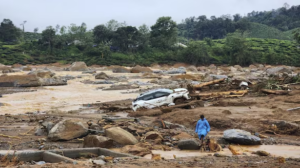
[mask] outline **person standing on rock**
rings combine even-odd
[[[201,145],[203,145],[205,136],[207,135],[210,130],[210,126],[208,122],[204,117],[204,115],[201,115],[200,118],[200,120],[198,120],[195,131],[195,133],[197,133],[199,138],[201,142]]]

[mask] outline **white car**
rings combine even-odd
[[[133,111],[135,111],[140,108],[144,108],[151,109],[157,107],[163,106],[165,105],[170,106],[176,104],[180,104],[184,102],[185,100],[190,99],[189,93],[187,89],[181,88],[177,88],[179,89],[170,90],[172,89],[162,89],[152,90],[144,93],[137,97],[132,103],[132,107]]]

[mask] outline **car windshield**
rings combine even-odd
[[[162,89],[154,91],[146,93],[145,93],[141,95],[136,99],[133,101],[143,100],[145,101],[161,97],[167,96],[171,94],[172,92],[173,94],[173,90],[167,89]]]

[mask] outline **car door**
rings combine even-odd
[[[160,106],[169,104],[167,101],[167,99],[170,94],[171,93],[163,92],[156,92],[154,95],[155,105],[156,103],[158,107]]]
[[[143,97],[144,103],[143,102],[144,105],[143,106],[149,109],[157,107],[156,100],[154,96],[154,93],[148,95],[146,95]]]

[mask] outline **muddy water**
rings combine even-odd
[[[156,150],[152,150],[152,154],[159,154],[166,159],[174,159],[174,155],[177,157],[175,158],[186,157],[199,157],[208,156],[208,154],[213,154],[215,153],[207,152],[200,152],[200,150],[180,150],[166,151]],[[230,151],[227,148],[222,151],[223,152],[218,152],[218,153],[230,156],[232,155]],[[144,158],[149,159],[151,159],[152,155],[151,154],[147,154],[149,155],[144,156]]]
[[[245,153],[250,156],[254,154],[250,154],[256,151],[261,150],[265,151],[269,153],[273,156],[281,156],[287,158],[287,157],[296,158],[300,158],[300,146],[279,145],[270,145],[250,146],[235,146],[234,144],[234,149],[236,149],[240,154]],[[166,159],[174,159],[175,154],[176,158],[183,157],[199,157],[208,156],[208,154],[215,154],[211,152],[201,152],[197,150],[176,150],[170,151],[152,150],[152,154],[159,154]],[[232,154],[228,148],[224,148],[223,151],[217,153],[223,154],[228,156],[232,156]],[[144,156],[144,158],[149,159],[151,159],[152,155],[148,154],[149,155]]]
[[[259,146],[235,146],[235,149],[239,149],[237,150],[242,151],[240,150],[244,151],[249,152],[261,150],[265,151],[269,153],[274,156],[290,157],[293,158],[300,158],[300,146],[281,145],[261,145]]]
[[[100,85],[84,84],[79,81],[90,79],[94,81],[94,76],[87,74],[83,74],[80,72],[76,72],[62,71],[60,72],[55,72],[57,76],[61,76],[70,75],[75,76],[82,75],[83,77],[68,81],[68,85],[62,86],[58,86],[38,87],[36,92],[24,92],[7,95],[4,95],[1,99],[1,103],[9,104],[0,108],[0,114],[10,113],[11,114],[19,114],[28,112],[41,111],[58,110],[65,111],[76,110],[80,108],[82,104],[111,101],[127,99],[131,98],[135,98],[138,94],[134,93],[128,94],[121,94],[122,91],[106,91],[98,90],[95,88],[102,86],[106,87],[111,85]],[[108,71],[106,72],[109,76],[112,73]],[[134,74],[125,74],[127,77]],[[122,76],[119,74],[114,74],[114,76]],[[23,72],[17,74],[25,74]]]

